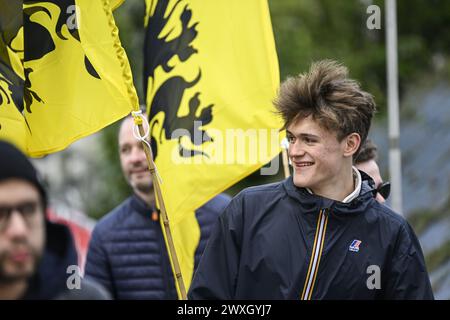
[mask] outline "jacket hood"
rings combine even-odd
[[[298,201],[305,213],[317,213],[317,209],[328,209],[334,213],[339,214],[358,214],[364,212],[367,208],[375,199],[376,192],[374,180],[364,172],[359,170],[362,180],[362,184],[360,194],[354,199],[348,203],[345,203],[309,193],[305,188],[301,188],[294,185],[292,177],[285,179],[282,184],[288,196]]]
[[[46,242],[45,249],[38,266],[35,275],[29,281],[29,285],[27,291],[24,296],[24,299],[38,300],[45,299],[52,299],[62,292],[67,289],[67,279],[71,274],[67,274],[67,268],[72,265],[77,265],[77,254],[73,239],[69,229],[63,225],[50,222],[46,219]]]

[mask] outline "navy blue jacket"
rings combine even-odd
[[[89,246],[85,271],[87,277],[99,282],[108,289],[115,299],[177,299],[173,274],[171,270],[166,248],[159,221],[151,220],[152,208],[148,207],[145,202],[136,195],[132,195],[98,222],[93,231]],[[195,254],[195,267],[197,266],[201,255],[204,250],[212,228],[219,215],[228,204],[231,198],[221,193],[196,211],[196,216],[200,226],[201,236],[199,244]]]
[[[95,283],[82,279],[80,274],[67,268],[71,266],[77,266],[78,257],[70,230],[66,226],[46,220],[46,243],[43,255],[40,261],[35,274],[28,280],[28,287],[22,299],[27,300],[47,300],[51,299],[64,300],[101,300],[110,299],[109,295],[102,287]],[[74,277],[76,276],[80,276],[79,283]]]
[[[310,194],[306,189],[295,187],[291,177],[279,183],[249,188],[243,191],[233,199],[216,224],[195,275],[188,295],[188,299],[434,299],[420,244],[408,223],[400,216],[374,199],[373,181],[361,171],[363,182],[360,195],[348,204]]]

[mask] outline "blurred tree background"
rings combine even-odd
[[[384,1],[380,0],[268,0],[270,9],[282,80],[291,75],[295,75],[306,71],[312,61],[328,58],[337,60],[349,67],[351,77],[359,80],[363,88],[375,96],[379,111],[374,124],[386,122],[387,111],[386,82],[385,24]],[[409,116],[413,118],[416,112],[413,108],[408,112],[405,96],[411,91],[433,85],[436,79],[450,83],[450,0],[397,0],[399,75],[400,97],[400,108],[403,109],[402,117]],[[117,205],[131,193],[121,173],[117,147],[117,123],[100,132],[100,148],[99,157],[103,164],[95,173],[103,182],[103,188],[99,188],[95,198],[90,194],[86,194],[84,201],[84,211],[97,220]],[[142,76],[144,31],[143,26],[145,7],[143,0],[127,0],[114,13],[119,29],[121,39],[130,60],[135,84],[142,104],[144,103],[143,80]],[[444,207],[427,211],[413,212],[409,220],[419,233],[424,231],[429,223],[449,214],[448,205],[450,201],[445,201]],[[281,167],[278,176],[262,176],[256,172],[229,189],[227,193],[234,195],[245,187],[284,179]],[[435,250],[427,253],[427,262],[433,271],[442,263],[450,261],[450,239]],[[371,14],[366,11],[370,5],[376,5],[380,7],[381,29],[369,30],[366,23]]]

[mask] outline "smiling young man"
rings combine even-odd
[[[353,160],[367,136],[375,109],[375,104],[371,95],[361,90],[357,82],[348,78],[346,67],[327,60],[313,64],[309,72],[286,80],[282,85],[275,104],[284,121],[289,143],[289,156],[294,168],[294,175],[283,182],[246,189],[236,196],[221,216],[214,229],[194,278],[189,294],[189,299],[434,299],[419,242],[410,226],[403,218],[375,200],[373,182],[369,176],[353,167]]]

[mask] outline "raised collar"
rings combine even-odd
[[[345,203],[343,202],[334,200],[310,193],[304,188],[299,188],[294,185],[292,177],[285,179],[282,184],[289,197],[296,199],[303,213],[314,213],[321,209],[331,209],[336,213],[341,214],[360,213],[364,211],[374,198],[374,181],[366,174],[358,170],[359,175],[361,178],[360,186],[355,188],[355,197]],[[358,188],[360,192],[356,192]]]
[[[353,166],[352,168],[353,172],[353,176],[355,188],[353,192],[348,195],[342,202],[344,203],[348,203],[352,201],[354,199],[359,196],[361,190],[362,184],[362,180],[361,175],[356,167]]]
[[[359,195],[361,190],[362,180],[361,175],[356,167],[352,166],[355,189],[341,202],[345,203],[349,203]],[[305,188],[310,194],[314,194],[311,189],[307,188]]]

